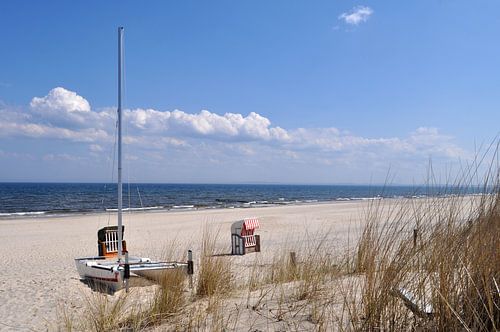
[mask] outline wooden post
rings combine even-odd
[[[127,294],[129,291],[129,284],[130,272],[129,255],[127,250],[125,253],[125,257],[124,274],[124,279],[126,291]]]
[[[295,269],[297,265],[296,254],[295,252],[290,252],[290,262],[291,266]]]
[[[236,249],[237,245],[236,240],[234,234],[231,234],[231,255],[235,255],[236,253]]]
[[[194,266],[192,250],[188,250],[187,272],[187,273],[189,277],[189,286],[192,290],[193,286],[193,282]]]
[[[418,234],[418,230],[416,227],[413,231],[413,248],[415,249],[417,245]]]
[[[255,248],[255,252],[259,252],[261,251],[260,242],[260,235],[255,235],[255,239],[256,243]]]

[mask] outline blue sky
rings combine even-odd
[[[437,173],[446,174],[473,160],[475,146],[492,141],[500,129],[500,45],[496,42],[500,33],[500,3],[496,1],[434,1],[214,1],[150,2],[122,1],[3,1],[0,8],[0,181],[110,181],[114,131],[113,108],[116,104],[116,27],[125,26],[126,87],[125,91],[127,175],[131,181],[146,182],[383,183],[389,171],[395,183],[422,182],[430,159]]]

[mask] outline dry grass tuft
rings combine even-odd
[[[146,309],[139,310],[129,315],[127,322],[123,324],[129,327],[134,327],[134,329],[160,325],[173,317],[183,309],[186,303],[186,297],[184,292],[186,280],[185,272],[176,269],[171,271],[167,271],[159,282],[159,287],[156,289],[152,299]]]
[[[185,302],[184,292],[186,279],[185,272],[178,269],[166,272],[160,282],[160,286],[156,292],[153,301],[152,308],[152,312],[161,315],[171,315],[176,313],[181,309]]]
[[[231,270],[231,258],[225,257],[221,255],[222,253],[216,249],[216,245],[219,232],[214,232],[206,228],[203,234],[201,254],[199,268],[199,272],[197,280],[196,294],[200,297],[228,294],[233,290],[234,286],[233,276]]]
[[[57,305],[56,310],[56,320],[57,330],[60,331],[65,331],[69,332],[73,331],[77,329],[76,325],[75,314],[69,310],[66,303],[59,302]]]
[[[86,297],[86,309],[82,317],[84,319],[79,324],[83,330],[87,330],[99,332],[104,331],[112,331],[119,330],[122,321],[125,318],[128,304],[128,297],[126,293],[122,293],[116,297],[112,297],[98,292],[94,292]]]

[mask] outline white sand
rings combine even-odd
[[[79,281],[73,258],[97,254],[97,228],[110,224],[115,224],[115,215],[100,214],[95,215],[46,218],[32,218],[9,220],[0,220],[0,251],[2,266],[0,274],[0,330],[37,330],[50,328],[56,319],[57,307],[63,305],[68,309],[84,307],[84,296],[92,291]],[[156,258],[162,250],[174,241],[179,250],[192,248],[196,259],[199,250],[201,237],[205,226],[220,231],[220,245],[226,252],[230,252],[230,223],[246,217],[259,217],[261,222],[261,233],[262,251],[259,255],[270,257],[281,248],[292,247],[294,240],[313,240],[327,231],[329,238],[340,247],[345,245],[347,238],[355,239],[355,231],[360,225],[364,202],[340,202],[335,203],[242,209],[227,209],[169,212],[151,212],[127,214],[124,219],[126,227],[125,236],[130,254]],[[247,264],[256,254],[250,254],[235,260],[236,264]]]

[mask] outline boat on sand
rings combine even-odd
[[[122,63],[123,53],[123,27],[118,27],[118,68],[118,139],[118,174],[117,179],[118,189],[117,194],[118,198],[117,221],[117,226],[109,226],[102,228],[98,231],[98,255],[94,256],[78,258],[75,259],[76,268],[82,280],[104,290],[114,292],[124,287],[128,288],[128,280],[132,274],[138,276],[147,278],[158,282],[166,272],[178,269],[183,269],[188,274],[193,274],[193,269],[192,256],[190,250],[188,253],[188,262],[170,262],[154,261],[149,258],[129,256],[126,247],[126,243],[123,239],[124,227],[122,224],[122,214],[123,210],[122,201],[122,79],[123,67]]]

